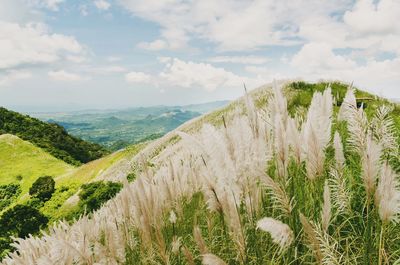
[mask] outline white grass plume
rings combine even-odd
[[[386,162],[383,167],[382,172],[379,179],[378,187],[376,193],[376,198],[375,198],[379,208],[379,215],[382,221],[386,223],[391,221],[397,223],[399,222],[400,204],[400,184],[397,175]]]
[[[205,265],[227,265],[227,263],[225,262],[219,257],[213,254],[209,253],[202,255],[202,264]]]
[[[345,164],[345,159],[343,149],[343,144],[340,135],[338,131],[336,131],[334,135],[333,145],[335,152],[335,157],[336,167],[338,170],[342,170]]]
[[[327,231],[332,217],[331,200],[331,194],[330,190],[327,179],[325,182],[323,196],[323,205],[321,213],[321,221],[322,229],[325,231]]]
[[[294,239],[294,235],[293,232],[288,225],[283,223],[280,221],[273,218],[266,217],[261,219],[257,222],[257,228],[269,233],[271,236],[274,243],[279,245],[282,251],[291,245]]]

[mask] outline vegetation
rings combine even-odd
[[[56,124],[43,122],[37,119],[8,110],[4,108],[0,108],[0,134],[12,134],[17,136],[24,140],[28,141],[45,150],[53,156],[73,165],[77,165],[88,162],[101,157],[107,153],[105,149],[96,144],[88,142],[72,136],[67,133],[64,128]]]
[[[213,121],[214,125],[204,124],[200,129],[177,132],[167,146],[158,149],[154,156],[147,150],[139,155],[133,181],[125,186],[113,199],[89,216],[83,216],[70,226],[64,222],[56,224],[40,238],[17,239],[15,252],[3,260],[3,264],[30,263],[45,260],[50,263],[101,264],[361,264],[395,264],[400,262],[400,228],[399,224],[400,204],[400,164],[398,107],[386,101],[337,83],[331,85],[295,83],[281,89],[277,86],[264,91],[255,91],[253,99],[249,94],[231,111],[223,111],[212,117],[224,117],[219,121]],[[299,99],[296,93],[302,93]]]
[[[7,185],[12,184],[19,185],[21,190],[20,195],[24,195],[28,193],[29,189],[38,177],[47,175],[58,176],[74,171],[74,167],[52,156],[43,150],[26,141],[22,140],[16,136],[5,134],[7,135],[0,135],[0,155],[1,159],[0,166],[0,185]]]
[[[21,192],[21,190],[20,185],[16,184],[9,184],[7,185],[0,185],[0,212],[7,207],[16,200]]]
[[[145,107],[122,110],[99,111],[83,112],[57,113],[39,113],[33,114],[38,118],[59,124],[65,128],[69,133],[85,140],[100,144],[111,150],[118,150],[126,147],[130,145],[152,140],[160,137],[179,126],[185,122],[204,113],[228,103],[223,101],[203,104],[184,106],[167,106]]]
[[[79,200],[80,211],[78,212],[84,213],[82,212],[90,213],[94,211],[99,209],[103,204],[114,197],[120,191],[122,187],[122,183],[97,181],[97,182],[88,183],[81,186],[81,190],[79,193],[80,202]]]
[[[44,202],[50,199],[55,190],[55,183],[54,179],[50,176],[43,176],[41,177],[40,177],[34,182],[29,190],[29,194],[34,197],[39,199]]]
[[[11,236],[16,237],[24,238],[31,234],[36,234],[42,227],[43,229],[49,220],[35,208],[27,205],[17,205],[14,207],[9,209],[2,214],[0,218],[0,258],[4,256],[8,251],[12,249],[11,244],[12,243]]]

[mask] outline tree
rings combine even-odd
[[[48,218],[41,213],[36,209],[27,205],[16,205],[16,206],[4,212],[0,219],[0,235],[7,236],[27,237],[30,234],[35,234],[48,223]]]
[[[44,177],[40,177],[34,182],[29,190],[29,194],[32,196],[37,198],[43,201],[46,201],[50,199],[55,190],[55,182],[53,178],[49,176],[42,176]]]

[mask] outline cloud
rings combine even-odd
[[[161,39],[150,42],[141,42],[137,44],[137,47],[140,48],[153,51],[162,50],[167,48],[168,47],[168,43],[166,41],[162,40],[159,40]]]
[[[308,43],[302,47],[300,51],[292,58],[291,65],[300,69],[306,72],[312,72],[316,73],[321,72],[325,72],[333,70],[348,71],[352,69],[356,66],[355,62],[344,57],[339,55],[334,54],[330,45],[326,43]]]
[[[263,64],[269,61],[270,61],[270,59],[266,57],[256,56],[218,56],[210,58],[207,61],[215,63],[227,63],[246,64]]]
[[[398,91],[400,82],[400,58],[397,57],[390,59],[380,61],[373,59],[368,60],[365,64],[359,64],[355,61],[349,59],[344,55],[335,54],[333,50],[329,45],[322,43],[310,43],[305,45],[298,53],[294,55],[290,63],[297,75],[307,80],[334,79],[350,82],[354,81],[355,85],[382,95],[391,98],[396,94],[398,95]]]
[[[230,0],[218,1],[208,0],[183,2],[175,0],[168,1],[150,0],[120,0],[119,3],[132,14],[145,20],[155,22],[161,27],[160,36],[152,44],[160,49],[178,49],[184,47],[193,39],[202,39],[216,45],[219,50],[248,50],[260,48],[271,45],[291,45],[300,43],[297,34],[299,24],[310,16],[310,11],[314,15],[326,16],[344,11],[353,0],[325,1],[296,1],[284,0],[280,1],[268,0],[238,1]]]
[[[347,11],[344,15],[344,22],[348,25],[354,30],[363,34],[377,34],[396,33],[394,32],[400,33],[400,26],[398,22],[398,18],[400,13],[400,2],[396,0],[382,0],[377,2],[372,0],[359,0],[351,11]]]
[[[19,80],[31,78],[32,76],[31,72],[27,71],[19,70],[10,70],[12,71],[7,71],[4,73],[0,75],[0,86],[3,86],[12,84],[14,81]]]
[[[63,60],[66,55],[73,55],[82,54],[84,51],[83,47],[72,37],[59,34],[50,34],[46,26],[46,25],[38,23],[21,26],[15,23],[1,22],[0,20],[0,69],[8,69],[26,66],[29,65],[48,64]]]
[[[108,2],[104,0],[96,0],[95,2],[94,0],[94,5],[100,10],[108,10],[110,8],[111,4]]]
[[[187,88],[194,87],[199,87],[209,91],[213,91],[219,88],[234,87],[241,87],[245,82],[250,87],[261,84],[260,80],[255,80],[245,77],[239,76],[220,67],[215,67],[210,64],[204,63],[186,62],[176,58],[174,58],[171,63],[167,63],[163,72],[161,72],[159,76],[163,82],[168,83],[169,85]]]
[[[52,79],[58,81],[80,81],[84,79],[79,75],[74,73],[67,72],[64,70],[60,70],[58,71],[52,71],[48,72],[48,76]]]
[[[151,82],[151,76],[142,72],[130,72],[125,75],[125,80],[129,83],[147,83]]]

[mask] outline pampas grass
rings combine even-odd
[[[254,102],[254,94],[247,92],[243,99],[234,105],[235,109],[218,117],[214,124],[203,124],[197,129],[176,131],[168,135],[170,142],[161,147],[151,144],[134,161],[138,168],[137,177],[132,183],[125,183],[122,191],[99,210],[88,216],[83,216],[71,224],[60,222],[53,225],[40,236],[16,239],[13,245],[16,250],[3,259],[2,264],[226,264],[366,264],[393,263],[399,259],[400,229],[398,224],[400,207],[399,175],[392,158],[399,157],[398,140],[389,108],[382,107],[373,114],[371,109],[357,108],[355,89],[349,88],[344,98],[337,119],[332,96],[333,86],[314,94],[307,112],[290,114],[288,110],[287,88],[276,85],[264,93],[265,100]]]

